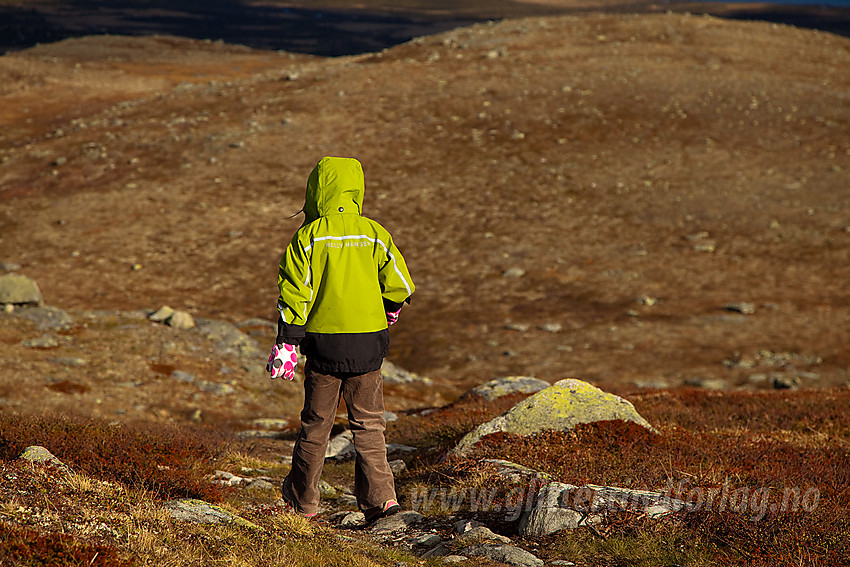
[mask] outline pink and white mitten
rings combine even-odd
[[[391,325],[397,322],[400,314],[401,308],[397,309],[399,310],[393,311],[387,311],[386,316],[388,325]]]
[[[275,379],[281,377],[287,380],[293,380],[295,375],[295,369],[297,365],[297,356],[295,346],[287,343],[279,345],[273,345],[268,361],[266,369],[270,374],[271,379]]]

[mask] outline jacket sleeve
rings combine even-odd
[[[313,293],[311,277],[311,269],[308,256],[295,235],[281,259],[278,275],[278,285],[280,292],[277,304],[279,314],[277,344],[287,343],[298,345],[305,335],[305,328],[313,297]]]
[[[409,302],[415,288],[407,268],[405,260],[389,235],[387,235],[386,244],[386,256],[379,267],[378,278],[385,307],[392,306],[398,308],[405,302]]]

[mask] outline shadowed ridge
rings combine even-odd
[[[577,15],[597,12],[626,13],[693,12],[744,20],[760,20],[850,35],[850,10],[836,7],[754,4],[750,7],[720,2],[675,2],[660,5],[647,1],[594,0],[580,4],[551,1],[545,4],[504,0],[499,2],[468,1],[463,3],[418,2],[388,3],[376,0],[360,4],[361,9],[351,9],[345,3],[327,8],[280,6],[272,2],[260,4],[238,0],[218,0],[214,2],[198,2],[194,0],[154,1],[118,0],[105,4],[91,0],[46,0],[36,3],[19,1],[0,5],[0,52],[20,50],[41,43],[49,43],[72,37],[103,34],[140,36],[151,35],[170,35],[196,39],[208,39],[257,48],[335,57],[380,51],[424,35],[431,35],[477,22],[497,19],[557,15]]]

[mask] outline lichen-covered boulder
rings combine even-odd
[[[489,401],[511,394],[518,393],[533,394],[550,386],[549,383],[539,379],[527,376],[508,376],[496,378],[473,388],[463,395],[465,398],[472,397],[479,397]]]
[[[0,276],[0,304],[25,305],[41,305],[43,298],[40,289],[35,281],[25,276],[13,273]]]
[[[620,397],[603,391],[584,381],[573,379],[564,379],[520,402],[504,414],[478,427],[463,437],[452,453],[462,454],[468,451],[484,436],[499,432],[527,435],[546,430],[569,431],[579,424],[610,420],[632,421],[653,431],[652,426],[636,411],[631,403]]]

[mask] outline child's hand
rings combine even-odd
[[[399,316],[401,309],[400,307],[397,311],[387,311],[386,316],[388,325],[391,325],[398,321]]]
[[[287,380],[293,380],[295,375],[295,370],[297,363],[297,356],[294,345],[284,343],[281,345],[273,345],[266,368],[270,375],[271,380],[281,377]]]

